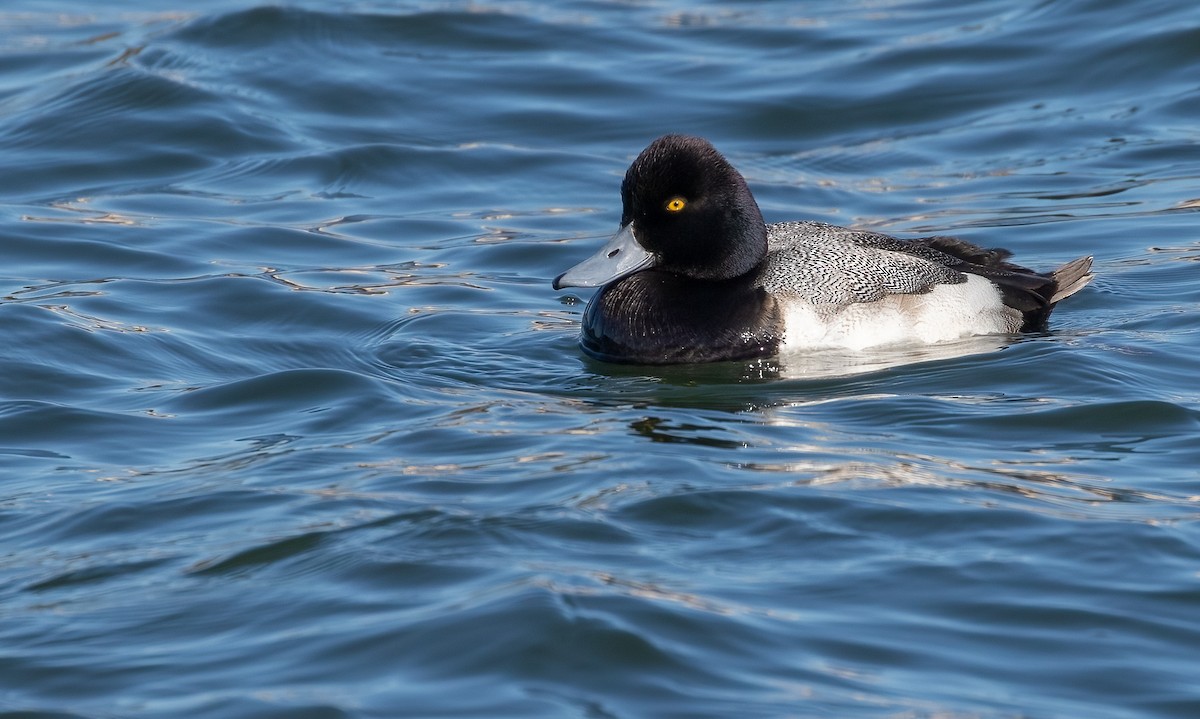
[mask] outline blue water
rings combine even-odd
[[[6,0],[0,8],[0,717],[69,717],[1199,717],[1200,707],[1200,12],[1192,2],[840,0],[809,2],[327,2]],[[959,356],[868,356],[853,370],[823,356],[676,368],[612,367],[583,358],[575,342],[586,291],[553,292],[550,279],[592,252],[617,225],[623,169],[652,138],[672,130],[708,136],[746,176],[769,221],[808,218],[901,234],[957,234],[1042,270],[1093,253],[1097,280],[1056,310],[1050,333],[968,346]]]

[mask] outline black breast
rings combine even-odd
[[[675,364],[747,359],[777,354],[784,323],[776,301],[748,278],[714,282],[694,280],[648,269],[605,286],[593,297],[584,314],[581,339],[582,348],[591,356],[605,361],[644,364]]]

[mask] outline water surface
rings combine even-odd
[[[165,3],[13,0],[0,17],[0,538],[0,717],[1194,717],[1200,714],[1200,312],[1200,14],[1187,3],[1035,2],[513,2]],[[1039,270],[1092,253],[1098,279],[1055,311],[1051,332],[1013,340],[973,339],[954,352],[867,356],[856,366],[822,355],[678,368],[616,367],[583,358],[575,342],[586,292],[553,292],[550,279],[592,252],[619,221],[619,180],[630,160],[659,133],[704,134],[745,174],[769,221],[809,218],[910,236],[938,232],[1008,249]]]

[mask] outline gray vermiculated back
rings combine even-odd
[[[773,294],[807,299],[815,304],[841,305],[877,301],[890,294],[915,294],[927,292],[936,284],[959,284],[966,280],[965,275],[936,261],[937,252],[876,233],[852,230],[823,223],[797,221],[768,225],[769,256],[760,276],[761,285]]]

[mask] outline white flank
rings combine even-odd
[[[890,295],[876,302],[852,304],[840,307],[814,305],[805,301],[791,301],[785,305],[786,330],[783,350],[798,350],[812,348],[839,348],[856,350],[891,344],[929,344],[947,341],[967,336],[1016,332],[1022,324],[1021,313],[1003,305],[998,288],[986,278],[967,274],[967,282],[955,285],[939,285],[926,294]]]

